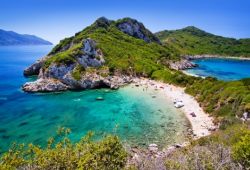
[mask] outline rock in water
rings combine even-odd
[[[23,90],[29,92],[47,92],[60,91],[64,91],[68,89],[68,87],[64,84],[57,80],[53,79],[38,79],[37,81],[33,82],[31,82],[25,83],[22,87]]]

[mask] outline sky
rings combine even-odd
[[[188,26],[195,26],[213,34],[236,38],[250,38],[250,0],[101,0],[17,0],[0,0],[0,29],[9,30],[24,34],[33,34],[50,41],[56,44],[62,39],[73,35],[87,26],[91,24],[98,18],[104,16],[109,19],[115,20],[120,18],[127,17],[134,18],[141,22],[150,30],[154,32],[165,30],[179,29]]]

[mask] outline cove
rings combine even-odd
[[[67,127],[71,129],[73,133],[69,136],[73,141],[77,141],[89,131],[95,132],[95,140],[107,134],[114,134],[119,136],[124,144],[146,147],[151,143],[155,143],[161,146],[170,145],[176,143],[180,143],[186,140],[185,134],[190,125],[183,113],[174,107],[172,102],[163,94],[153,89],[143,89],[143,87],[136,87],[132,85],[125,86],[117,90],[101,89],[81,91],[70,91],[59,93],[37,93],[39,94],[24,93],[20,88],[22,84],[35,78],[27,78],[23,77],[23,69],[40,57],[48,53],[52,46],[25,46],[21,47],[0,47],[0,79],[1,77],[0,86],[0,148],[1,152],[7,150],[12,142],[25,143],[34,143],[45,147],[48,137],[56,137],[56,131],[58,127]],[[97,97],[101,97],[105,100],[96,100]]]
[[[208,77],[209,76],[214,77],[220,80],[230,81],[237,80],[250,77],[250,60],[229,59],[226,58],[207,58],[203,59],[199,59],[193,60],[191,61],[195,63],[199,66],[191,69],[185,70],[187,73],[195,75],[204,77]]]

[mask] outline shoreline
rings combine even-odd
[[[215,131],[216,127],[213,122],[213,118],[206,113],[204,111],[199,105],[199,104],[194,98],[194,97],[184,92],[185,88],[175,86],[157,81],[141,78],[137,78],[133,80],[133,84],[141,86],[150,86],[156,90],[160,90],[168,98],[172,101],[177,100],[175,99],[180,100],[183,102],[184,106],[180,108],[179,108],[183,113],[189,121],[192,127],[193,139],[198,139],[202,137],[207,136],[211,134],[211,131]],[[189,113],[194,113],[196,117],[194,117]]]
[[[193,61],[191,60],[202,59],[217,58],[222,59],[226,59],[241,60],[245,61],[248,60],[246,61],[250,60],[250,57],[244,57],[228,56],[212,55],[205,54],[203,55],[186,55],[182,57],[186,59]]]
[[[183,70],[181,70],[181,72],[189,76],[198,77],[200,77],[204,79],[207,77],[197,75],[195,74],[190,73],[186,71],[187,69]]]
[[[157,81],[144,78],[135,78],[132,84],[136,86],[144,86],[152,88],[159,91],[165,95],[169,100],[173,101],[174,106],[174,100],[178,99],[182,101],[184,106],[178,109],[182,112],[189,122],[191,126],[191,130],[192,138],[191,140],[196,140],[202,137],[207,136],[217,129],[213,122],[213,118],[206,114],[202,108],[200,107],[198,102],[190,95],[184,92],[185,88],[175,86]],[[160,150],[157,145],[153,143],[148,146],[148,149],[144,150],[140,148],[134,147],[136,148],[130,148],[129,151],[133,156],[128,160],[127,165],[135,165],[137,166],[141,164],[146,160],[155,161],[159,163],[159,167],[164,167],[163,160],[175,151],[176,149],[185,147],[190,145],[190,139],[180,144],[176,143]],[[195,112],[196,117],[193,117],[190,113]]]

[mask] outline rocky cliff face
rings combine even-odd
[[[43,57],[42,59],[38,60],[33,64],[24,70],[24,75],[27,76],[38,75],[40,70],[44,63],[47,57],[48,59],[48,56],[47,56]]]
[[[25,68],[24,74],[28,76],[31,75],[38,74],[38,80],[31,82],[25,83],[22,87],[24,91],[31,92],[45,92],[58,91],[80,89],[95,88],[104,87],[104,86],[112,88],[117,88],[125,83],[126,83],[132,80],[128,77],[108,76],[105,77],[100,75],[95,71],[89,72],[85,71],[84,73],[79,73],[78,78],[74,77],[74,72],[78,71],[79,68],[85,70],[89,68],[94,68],[102,66],[105,62],[101,49],[96,48],[96,42],[90,38],[84,40],[82,49],[83,55],[79,56],[76,56],[76,62],[69,64],[59,64],[53,63],[47,68],[43,67],[44,62],[47,57],[43,59],[38,61],[26,69]]]
[[[120,30],[125,33],[131,36],[144,40],[144,41],[149,43],[151,42],[155,42],[160,44],[160,40],[157,37],[144,27],[144,25],[136,20],[130,18],[126,18],[120,21],[116,24],[119,29]]]

